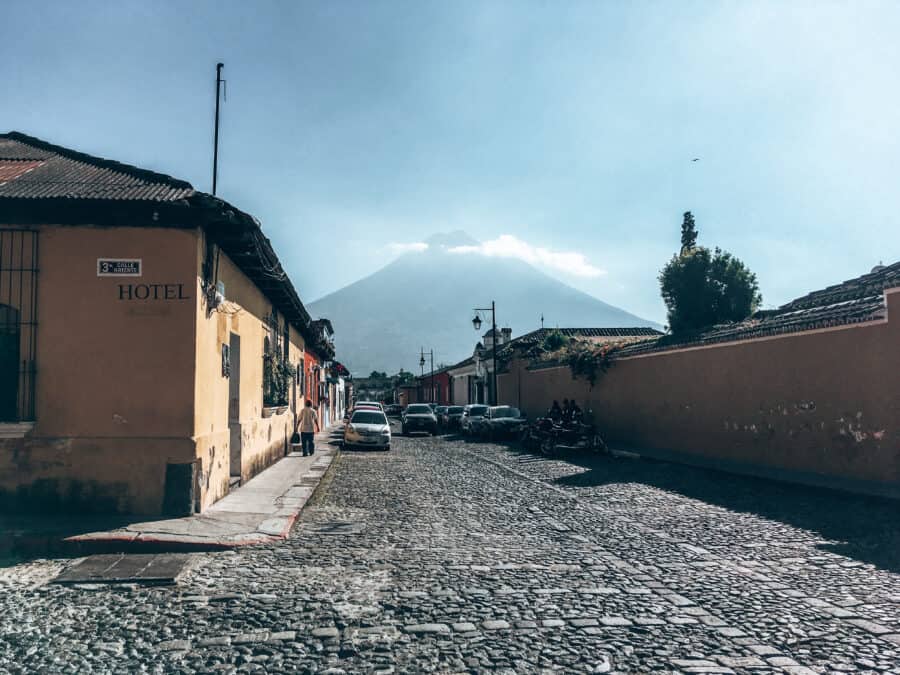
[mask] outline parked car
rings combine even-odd
[[[394,417],[398,418],[402,417],[403,409],[401,405],[397,404],[393,404],[387,406],[385,410],[387,417]]]
[[[413,432],[425,432],[435,436],[438,430],[437,419],[433,411],[429,405],[425,404],[412,404],[407,407],[402,420],[402,433],[406,436]]]
[[[485,415],[481,428],[481,434],[491,439],[500,438],[518,437],[527,424],[526,420],[518,408],[507,406],[494,406],[489,408]]]
[[[391,438],[390,425],[385,415],[382,411],[371,409],[360,409],[353,412],[344,431],[343,442],[343,447],[372,447],[384,450],[390,450]]]
[[[384,412],[384,407],[381,403],[373,401],[357,401],[353,407],[368,406],[373,406]]]
[[[439,405],[434,408],[434,412],[437,420],[439,430],[443,431],[445,429],[443,417],[446,412],[448,407]]]
[[[463,434],[468,435],[475,435],[480,432],[480,428],[483,422],[484,416],[488,409],[488,405],[478,404],[470,404],[464,407],[463,415],[461,421],[461,429]]]
[[[448,406],[442,416],[442,422],[444,429],[449,431],[458,430],[463,416],[464,406]]]

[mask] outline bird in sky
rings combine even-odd
[[[700,158],[694,158],[690,161],[695,162],[699,161]]]

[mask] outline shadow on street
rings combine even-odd
[[[648,459],[626,459],[572,454],[553,458],[587,470],[553,479],[554,484],[576,488],[599,488],[621,484],[638,484],[648,486],[737,512],[743,512],[813,532],[829,542],[817,544],[819,548],[894,572],[900,572],[900,504],[890,499],[860,495],[822,488],[788,483]],[[505,443],[505,447],[524,458],[531,457],[539,463],[543,458],[521,450],[516,443]],[[637,512],[631,516],[640,520],[641,513]]]

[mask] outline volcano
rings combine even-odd
[[[556,280],[527,263],[515,258],[486,257],[480,254],[451,252],[452,248],[478,245],[478,241],[463,232],[439,233],[427,239],[427,250],[405,253],[376,272],[309,304],[307,308],[312,317],[329,317],[334,328],[338,359],[356,376],[364,376],[375,370],[395,373],[401,368],[418,374],[421,348],[434,351],[435,369],[439,364],[450,365],[471,355],[475,344],[490,327],[490,315],[484,316],[485,324],[478,334],[472,328],[473,308],[490,306],[492,299],[496,302],[498,328],[510,327],[514,337],[541,327],[542,313],[547,327],[660,327],[656,323],[643,319]]]

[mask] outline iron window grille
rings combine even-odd
[[[36,230],[0,229],[0,422],[34,421],[35,417],[36,342],[37,312],[38,239]]]

